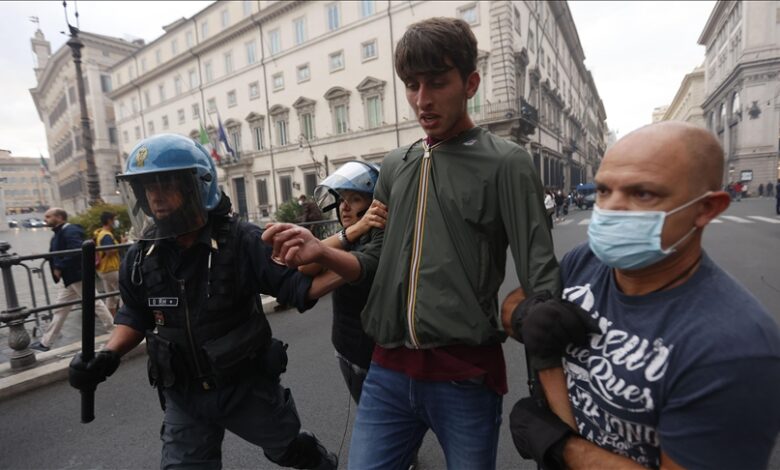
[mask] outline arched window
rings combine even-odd
[[[733,93],[731,104],[731,109],[732,117],[741,117],[741,112],[742,114],[740,100],[738,91]]]
[[[718,129],[722,129],[726,122],[726,108],[724,103],[721,103],[720,107],[718,125]]]

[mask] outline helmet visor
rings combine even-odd
[[[175,170],[142,174],[122,175],[118,176],[119,190],[127,206],[133,228],[132,232],[136,239],[147,240],[154,240],[174,237],[197,230],[204,226],[207,220],[207,213],[202,202],[196,171],[189,169]]]
[[[314,193],[314,199],[322,211],[326,212],[338,206],[340,199],[340,192],[346,190],[364,193],[373,194],[376,178],[378,173],[375,168],[365,163],[359,162],[347,162],[334,173],[329,176],[316,187]]]

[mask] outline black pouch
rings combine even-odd
[[[282,373],[286,372],[286,367],[288,363],[287,349],[288,345],[273,337],[268,347],[262,355],[260,362],[260,367],[263,375],[274,380],[278,379]]]
[[[149,359],[147,364],[149,381],[153,387],[164,388],[172,387],[176,382],[176,373],[174,367],[176,352],[175,344],[163,338],[151,331],[146,331],[146,346]]]
[[[268,345],[270,338],[270,328],[264,315],[260,314],[253,314],[248,322],[239,326],[222,337],[206,342],[202,347],[216,375],[230,375],[236,373],[245,360],[255,358],[261,350]]]

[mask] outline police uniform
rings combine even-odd
[[[120,289],[125,304],[116,317],[116,322],[146,333],[150,382],[161,391],[165,404],[165,416],[161,435],[164,445],[161,467],[195,459],[199,467],[219,467],[221,442],[226,429],[263,448],[270,459],[284,465],[285,451],[299,433],[300,423],[290,391],[280,385],[279,376],[287,361],[277,341],[271,339],[271,330],[256,296],[257,292],[275,295],[281,302],[295,306],[302,311],[315,304],[305,298],[312,279],[270,261],[270,248],[261,243],[259,227],[227,218],[223,224],[207,224],[192,247],[181,250],[173,239],[137,243],[129,249],[120,272]]]

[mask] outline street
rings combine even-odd
[[[0,434],[4,437],[0,467],[14,469],[116,469],[153,468],[159,466],[160,452],[159,432],[162,415],[156,393],[147,383],[145,355],[124,362],[116,374],[98,388],[96,395],[96,420],[88,425],[79,423],[79,394],[64,381],[0,402]],[[282,381],[292,390],[304,427],[316,433],[330,451],[340,452],[341,468],[346,468],[351,426],[355,411],[339,371],[330,341],[330,297],[321,300],[315,308],[304,314],[291,311],[268,315],[275,335],[289,343],[290,363]],[[711,257],[757,296],[780,323],[780,280],[776,274],[780,262],[780,216],[774,216],[774,199],[745,199],[732,205],[726,213],[705,229],[704,246]],[[522,350],[516,341],[508,340],[504,347],[508,368],[510,392],[504,399],[504,420],[502,424],[497,469],[533,469],[536,465],[521,459],[512,444],[508,428],[508,414],[514,402],[527,393],[525,368]],[[223,449],[224,467],[229,468],[276,468],[263,457],[263,452],[227,432]],[[574,209],[565,220],[555,226],[553,232],[558,258],[577,244],[586,241],[587,220],[591,212]],[[421,469],[444,469],[445,464],[434,435],[429,433],[419,454]],[[501,300],[517,283],[512,264],[508,263],[507,278],[500,292]],[[770,468],[780,470],[780,450],[776,445]]]

